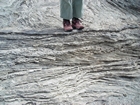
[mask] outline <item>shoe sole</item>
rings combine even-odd
[[[83,27],[79,28],[79,29],[75,27],[72,28],[74,29],[81,30],[85,28]]]
[[[77,30],[81,30],[85,28],[83,26],[82,28],[77,29]]]
[[[71,32],[73,30],[65,30],[65,32]]]

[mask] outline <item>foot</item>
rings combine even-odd
[[[63,19],[63,25],[64,31],[69,32],[73,30],[72,26],[70,22],[70,20]]]
[[[81,30],[84,29],[84,25],[83,27],[81,20],[78,18],[73,18],[72,21],[72,25],[73,29]]]

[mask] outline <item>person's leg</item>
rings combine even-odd
[[[61,18],[69,20],[72,19],[73,15],[72,17],[73,13],[72,2],[72,0],[60,0],[60,16]]]
[[[73,13],[72,2],[72,0],[60,0],[60,17],[63,18],[63,27],[65,31],[72,31],[73,30],[72,26],[70,22],[70,18],[71,20],[73,16],[72,17]]]
[[[73,17],[78,18],[82,18],[83,12],[83,0],[73,0]]]
[[[81,20],[78,18],[82,18],[83,12],[83,0],[73,0],[73,13],[72,26],[75,30],[76,29],[80,30],[84,28],[84,26],[82,24]]]

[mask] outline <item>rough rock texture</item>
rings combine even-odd
[[[75,30],[70,33],[63,32],[62,27],[62,19],[59,18],[59,1],[55,0],[0,0],[0,105],[139,105],[140,101],[140,0],[93,0],[85,0],[83,21],[86,28],[82,31],[79,32]]]

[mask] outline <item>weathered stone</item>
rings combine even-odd
[[[85,0],[83,22],[86,27],[83,31],[74,31],[70,33],[63,32],[62,27],[62,21],[59,16],[59,1],[53,0],[4,0],[0,0],[0,105],[114,105],[139,105],[140,101],[140,28],[140,0],[94,0],[94,2],[90,0]]]

